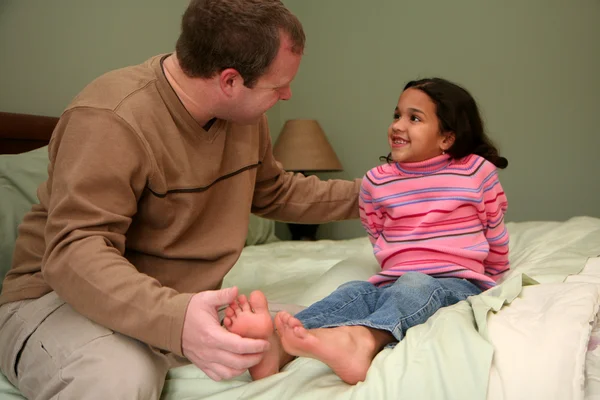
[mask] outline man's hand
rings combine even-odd
[[[183,329],[182,340],[182,346],[184,355],[212,379],[218,381],[231,378],[242,374],[249,368],[257,364],[262,358],[265,351],[270,347],[267,340],[243,338],[226,330],[220,323],[218,319],[217,308],[221,306],[230,304],[237,296],[238,292],[237,287],[214,291],[207,291],[196,294],[191,299],[186,312]]]

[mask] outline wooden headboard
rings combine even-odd
[[[0,154],[16,154],[32,150],[47,145],[54,129],[58,121],[58,118],[52,117],[12,113],[8,113],[0,112]]]

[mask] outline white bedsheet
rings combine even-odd
[[[425,399],[453,398],[468,399],[498,399],[582,399],[584,394],[584,371],[587,343],[599,302],[598,289],[588,276],[579,276],[580,282],[562,283],[567,277],[580,273],[589,257],[600,254],[600,220],[582,217],[563,222],[544,222],[507,224],[511,235],[511,261],[513,269],[503,280],[504,284],[490,292],[439,312],[425,324],[411,329],[405,339],[393,350],[384,350],[375,360],[365,382],[353,387],[344,384],[324,365],[318,361],[300,358],[286,367],[285,372],[258,382],[251,382],[247,374],[231,382],[214,383],[192,366],[173,370],[165,387],[164,398],[196,398],[217,399],[238,398],[361,399],[403,397]],[[245,293],[262,287],[272,301],[307,305],[323,297],[340,284],[353,279],[365,279],[378,269],[367,238],[340,242],[282,243],[246,249],[236,267],[226,279],[226,284],[238,284]],[[520,288],[521,276],[524,272],[543,284]]]
[[[564,222],[545,222],[509,223],[512,272],[504,278],[501,286],[469,300],[439,311],[425,324],[412,328],[397,348],[383,350],[375,359],[365,382],[354,386],[346,385],[325,365],[315,360],[300,358],[291,363],[279,374],[258,382],[251,382],[248,374],[226,382],[213,382],[192,365],[171,370],[167,379],[162,399],[321,399],[448,398],[469,399],[527,399],[561,399],[600,398],[600,347],[586,349],[599,304],[600,262],[590,261],[582,272],[589,258],[600,255],[600,219],[581,217]],[[241,292],[248,293],[255,289],[262,289],[271,301],[307,305],[323,297],[340,284],[353,279],[366,279],[378,269],[367,237],[345,241],[284,242],[246,248],[236,266],[226,278],[224,285],[237,285]],[[7,383],[0,375],[0,398],[19,399],[18,395],[8,394]],[[543,284],[521,287],[523,272]],[[600,327],[597,327],[597,343],[600,343]]]
[[[575,218],[563,223],[554,222],[509,224],[511,236],[511,262],[513,269],[506,279],[517,273],[525,273],[544,284],[526,287],[518,298],[500,312],[490,317],[488,322],[489,338],[495,349],[490,375],[488,400],[521,399],[600,399],[599,373],[600,369],[600,350],[593,355],[587,352],[593,327],[596,323],[600,300],[600,255],[600,233],[599,220],[592,218]]]
[[[489,338],[494,347],[494,354],[490,377],[488,392],[488,400],[521,399],[584,399],[585,367],[587,348],[592,326],[598,311],[600,296],[599,286],[592,283],[576,282],[574,283],[550,283],[525,287],[520,296],[500,312],[490,317],[488,322]]]
[[[588,341],[585,365],[585,382],[584,387],[586,400],[596,400],[600,399],[600,310],[596,315],[589,341]],[[580,274],[567,277],[567,282],[586,282],[593,283],[600,287],[600,256],[590,259]]]

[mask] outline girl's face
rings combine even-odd
[[[391,150],[391,157],[396,162],[417,162],[426,160],[440,155],[452,145],[454,138],[453,134],[442,135],[440,131],[440,124],[436,114],[436,106],[427,94],[418,89],[410,88],[402,93],[394,113],[394,119],[388,130],[388,140]]]

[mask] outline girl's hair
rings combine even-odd
[[[506,168],[509,160],[500,156],[497,149],[485,132],[483,123],[476,102],[467,90],[453,83],[441,78],[427,78],[408,82],[403,90],[411,88],[417,89],[427,94],[436,106],[436,115],[440,123],[440,132],[453,132],[455,136],[454,143],[446,152],[454,159],[459,159],[471,154],[476,154],[486,159],[500,169]],[[391,162],[391,153],[388,157],[381,158]]]

